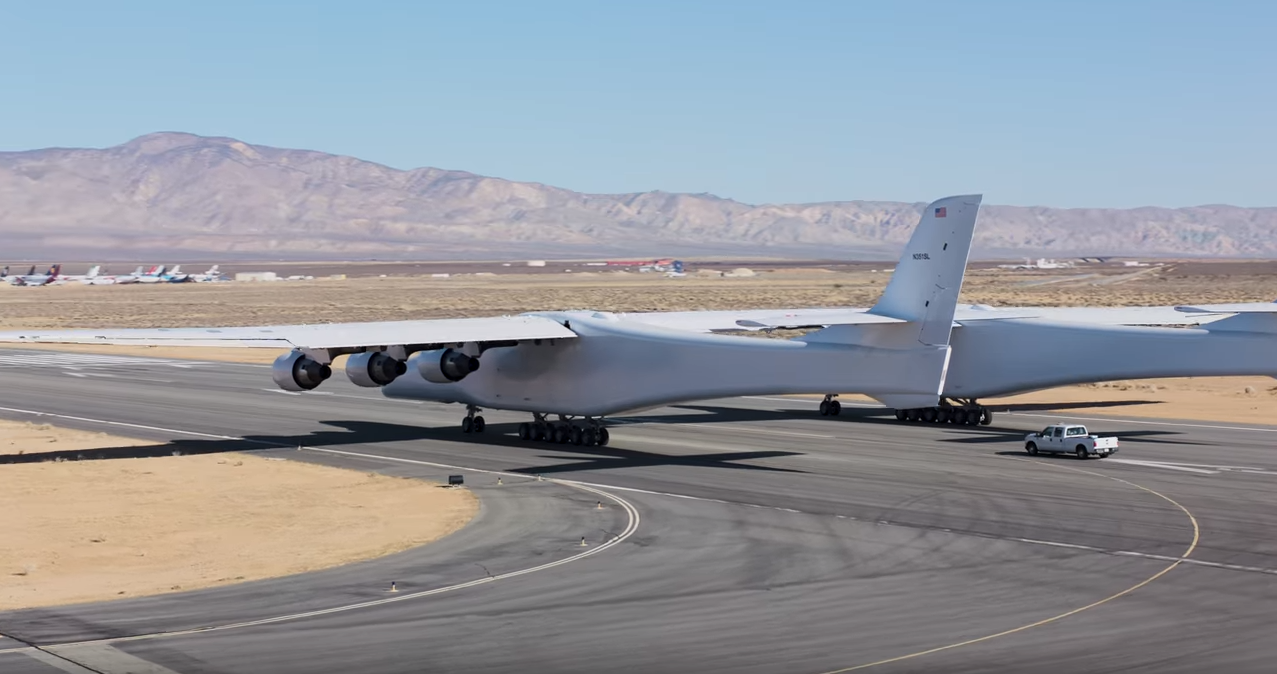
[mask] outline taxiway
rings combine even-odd
[[[292,395],[273,389],[265,366],[86,357],[53,352],[0,352],[0,417],[31,420],[34,413],[53,414],[55,423],[157,441],[155,447],[89,451],[88,461],[152,454],[241,451],[432,479],[460,473],[483,502],[479,517],[463,530],[425,548],[324,572],[203,591],[91,605],[0,613],[0,672],[278,673],[471,671],[796,672],[1116,672],[1270,671],[1277,645],[1270,637],[1277,604],[1277,428],[1104,418],[1086,420],[1093,429],[1121,437],[1122,449],[1115,459],[1030,458],[1021,451],[1023,433],[1069,417],[1067,411],[1000,413],[988,428],[902,424],[874,409],[846,406],[840,418],[818,417],[814,400],[777,398],[703,402],[617,420],[609,448],[520,442],[513,434],[525,415],[487,411],[487,434],[462,435],[460,407],[392,401],[334,378],[318,392]]]

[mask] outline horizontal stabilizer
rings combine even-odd
[[[1277,313],[1277,302],[1273,303],[1249,303],[1215,304],[1183,306],[1176,306],[1174,310],[1185,313]]]
[[[803,315],[778,315],[774,317],[760,317],[737,320],[736,325],[748,329],[787,329],[816,328],[837,325],[854,325],[896,323],[906,323],[906,320],[862,312],[848,312],[840,316],[826,314],[821,316]]]

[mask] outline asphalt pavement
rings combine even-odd
[[[97,460],[182,453],[239,451],[442,481],[459,473],[482,500],[481,513],[469,526],[437,543],[386,558],[317,573],[221,588],[99,604],[0,613],[0,672],[310,673],[329,672],[834,672],[858,668],[886,672],[1268,672],[1277,650],[1271,627],[1277,614],[1277,428],[1113,417],[1082,418],[1093,430],[1119,436],[1123,448],[1114,458],[1090,461],[1025,455],[1022,434],[1070,417],[1067,410],[998,411],[991,427],[961,427],[900,423],[874,407],[845,406],[839,418],[819,417],[813,399],[749,398],[679,405],[613,421],[611,447],[523,443],[514,434],[523,414],[488,411],[486,434],[463,435],[460,406],[387,400],[335,377],[313,394],[276,391],[264,366],[0,350],[0,416],[52,422],[154,441],[152,446],[97,450],[61,458]],[[0,462],[59,458],[29,454]]]

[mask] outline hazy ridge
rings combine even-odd
[[[431,168],[400,170],[344,156],[247,144],[233,139],[158,132],[107,149],[50,149],[0,153],[0,234],[7,240],[8,259],[24,255],[82,255],[89,259],[135,258],[140,253],[160,252],[188,257],[354,259],[512,258],[627,254],[800,256],[838,258],[892,254],[909,236],[924,203],[860,201],[755,206],[709,195],[654,192],[623,194],[583,194],[561,188]],[[1272,256],[1277,252],[1277,209],[1212,205],[1188,208],[1064,209],[986,205],[982,211],[976,246],[977,256],[1053,255]]]

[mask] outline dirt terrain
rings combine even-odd
[[[471,492],[418,481],[236,453],[94,460],[32,460],[35,455],[84,450],[85,458],[153,443],[33,423],[0,421],[0,511],[3,515],[3,543],[0,547],[0,611],[157,594],[305,572],[389,554],[440,538],[464,526],[478,510]]]
[[[503,273],[481,272],[435,278],[416,263],[308,264],[310,272],[348,273],[355,268],[378,271],[379,275],[294,282],[104,286],[70,285],[41,288],[0,287],[0,329],[31,327],[161,327],[369,321],[511,314],[532,310],[584,308],[615,311],[658,311],[872,305],[889,279],[889,268],[870,263],[844,264],[759,261],[753,276],[722,276],[726,266],[689,266],[688,276],[670,279],[661,274],[611,271],[530,274],[488,262]],[[1008,270],[991,263],[972,263],[961,301],[999,306],[1102,306],[1274,301],[1277,296],[1277,261],[1161,261],[1130,267],[1118,263],[1084,264],[1064,269]],[[988,403],[1038,409],[1053,403],[1067,404],[1084,412],[1271,424],[1277,413],[1276,381],[1265,377],[1218,379],[1176,379],[1068,387]],[[260,349],[190,349],[159,347],[67,347],[74,350],[267,363],[278,353]]]

